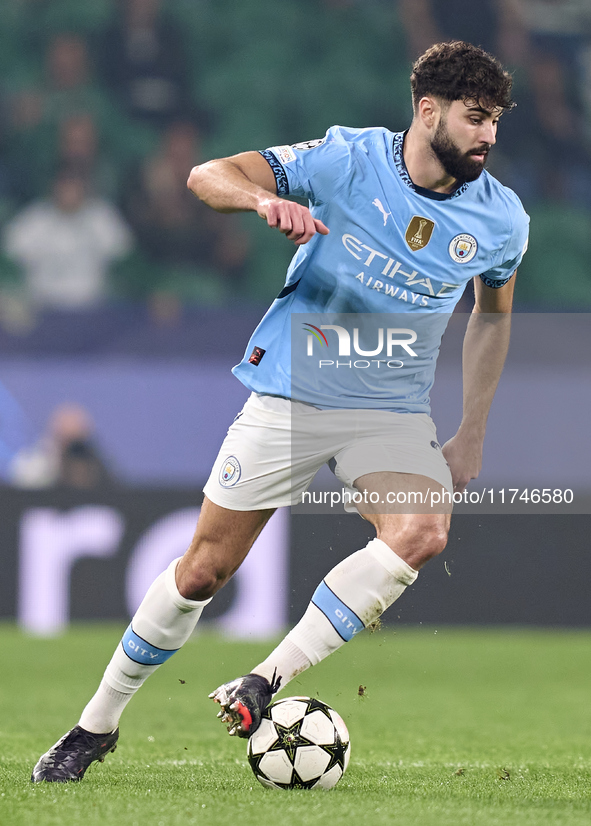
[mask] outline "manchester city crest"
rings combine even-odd
[[[462,264],[471,261],[476,255],[478,248],[478,244],[475,238],[471,235],[463,233],[454,237],[450,243],[448,250],[451,258],[457,263]]]
[[[224,487],[230,487],[235,485],[239,481],[241,474],[241,467],[237,458],[233,456],[229,456],[223,463],[220,471],[219,480],[220,485]]]

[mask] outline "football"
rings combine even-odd
[[[340,715],[322,701],[313,698],[296,696],[277,700],[265,709],[260,725],[248,741],[247,756],[252,769],[259,782],[267,787],[285,789],[333,788],[346,770],[350,756],[350,742],[347,728]]]

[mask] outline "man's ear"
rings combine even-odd
[[[434,128],[438,122],[439,118],[441,114],[442,108],[438,101],[434,97],[428,96],[424,96],[419,100],[417,115],[425,127],[426,127],[430,130]]]

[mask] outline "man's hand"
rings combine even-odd
[[[298,246],[306,243],[317,233],[324,235],[329,234],[329,230],[322,221],[313,218],[308,208],[295,202],[286,200],[277,196],[268,195],[260,198],[257,212],[260,217],[266,220],[269,227],[276,228]]]
[[[481,470],[483,442],[482,438],[465,436],[458,433],[443,445],[442,452],[451,470],[454,492],[463,492],[470,480],[477,478]]]

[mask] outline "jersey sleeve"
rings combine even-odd
[[[268,162],[275,176],[278,194],[282,196],[291,195],[308,198],[313,204],[321,204],[331,199],[347,181],[352,163],[352,142],[346,138],[341,127],[335,126],[328,130],[324,138],[283,146],[275,146],[259,152]]]
[[[529,216],[525,212],[520,202],[513,207],[513,221],[511,230],[507,241],[501,252],[498,264],[479,276],[485,285],[494,289],[499,288],[508,283],[518,267],[527,249],[529,233]]]

